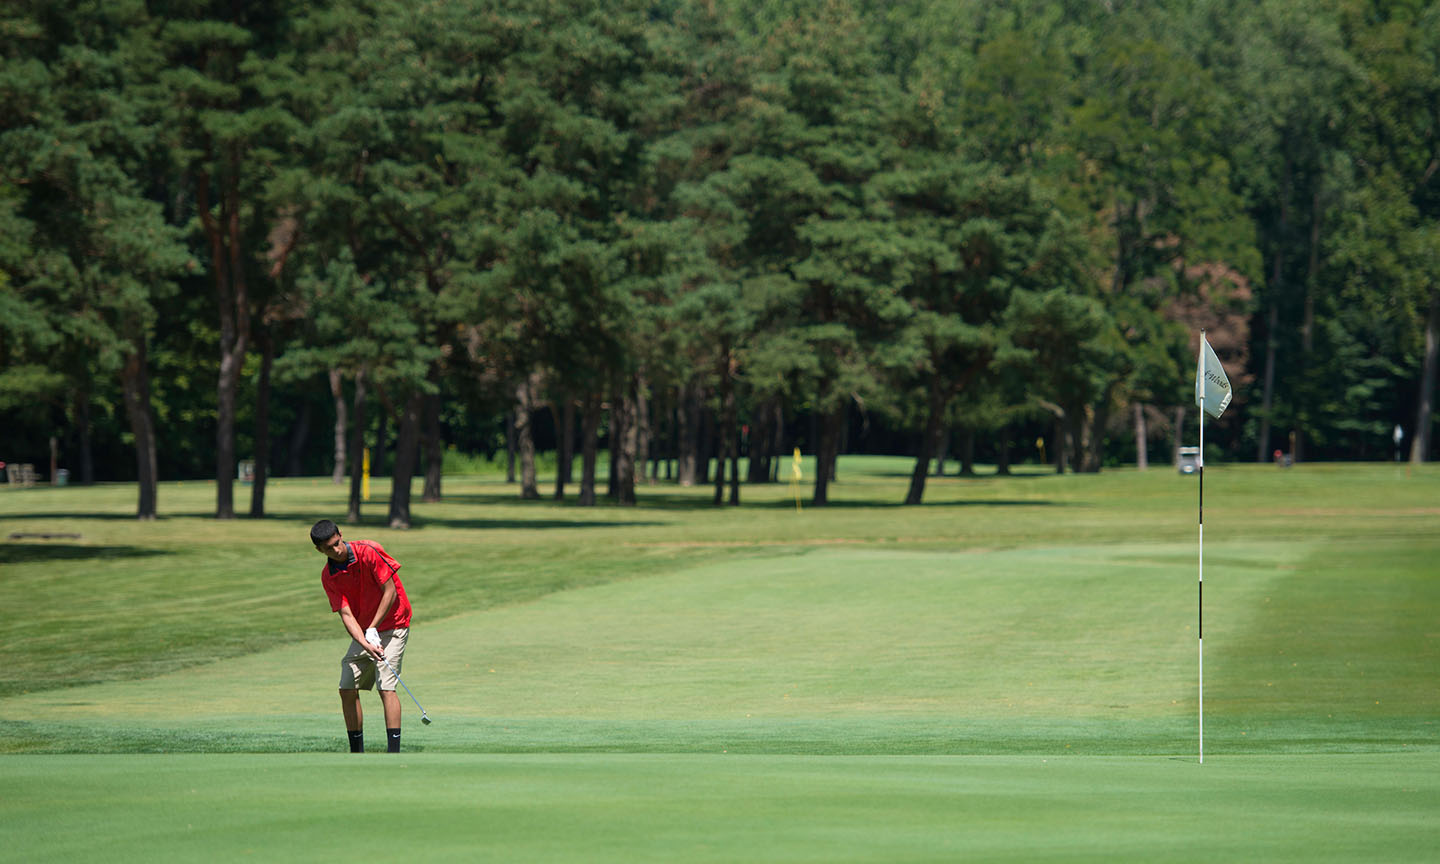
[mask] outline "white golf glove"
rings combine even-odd
[[[377,629],[372,627],[367,629],[365,633],[365,637],[366,641],[374,645],[383,647],[382,641]]]

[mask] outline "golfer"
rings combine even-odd
[[[400,564],[387,554],[378,542],[362,540],[345,542],[336,523],[327,519],[318,521],[309,532],[315,548],[329,559],[323,567],[321,581],[333,611],[337,612],[352,641],[341,662],[339,691],[351,752],[364,753],[363,716],[358,690],[372,690],[378,677],[387,735],[387,751],[396,753],[400,751],[401,707],[396,691],[412,610],[398,574]]]

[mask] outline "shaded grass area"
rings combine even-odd
[[[1440,760],[1434,755],[1239,757],[1201,766],[1165,758],[917,757],[632,756],[608,755],[489,756],[412,754],[398,757],[305,754],[288,756],[9,757],[6,779],[26,794],[0,798],[0,823],[27,828],[7,835],[7,853],[28,862],[198,860],[333,861],[336,849],[336,813],[370,813],[376,788],[384,789],[387,812],[403,824],[404,857],[430,862],[467,861],[701,862],[1088,861],[1430,861],[1440,836],[1433,814],[1440,799]]]

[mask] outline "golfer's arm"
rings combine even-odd
[[[365,637],[364,628],[359,624],[352,611],[349,605],[343,605],[339,611],[342,623],[349,634],[358,642],[362,644],[366,642]]]
[[[388,615],[396,600],[397,594],[394,579],[383,582],[383,591],[381,601],[373,619],[368,626],[374,628]]]

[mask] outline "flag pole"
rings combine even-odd
[[[1199,658],[1198,720],[1199,728],[1199,763],[1203,764],[1204,752],[1204,712],[1203,708],[1204,688],[1203,659],[1203,488],[1204,462],[1204,398],[1202,389],[1200,400],[1200,417],[1199,450],[1197,461],[1199,495],[1198,508],[1199,530],[1199,549],[1197,595],[1197,627]],[[1202,331],[1202,345],[1204,338],[1204,331]]]
[[[1203,496],[1205,415],[1209,413],[1218,418],[1230,404],[1233,394],[1223,367],[1208,342],[1202,329],[1196,380],[1196,402],[1200,407],[1199,444],[1197,461],[1199,496],[1198,516],[1199,528],[1199,548],[1197,594],[1197,632],[1199,656],[1198,721],[1199,731],[1199,762],[1203,764],[1204,750],[1204,706],[1203,637],[1203,581],[1204,557]],[[1206,410],[1206,392],[1212,393],[1213,410]]]

